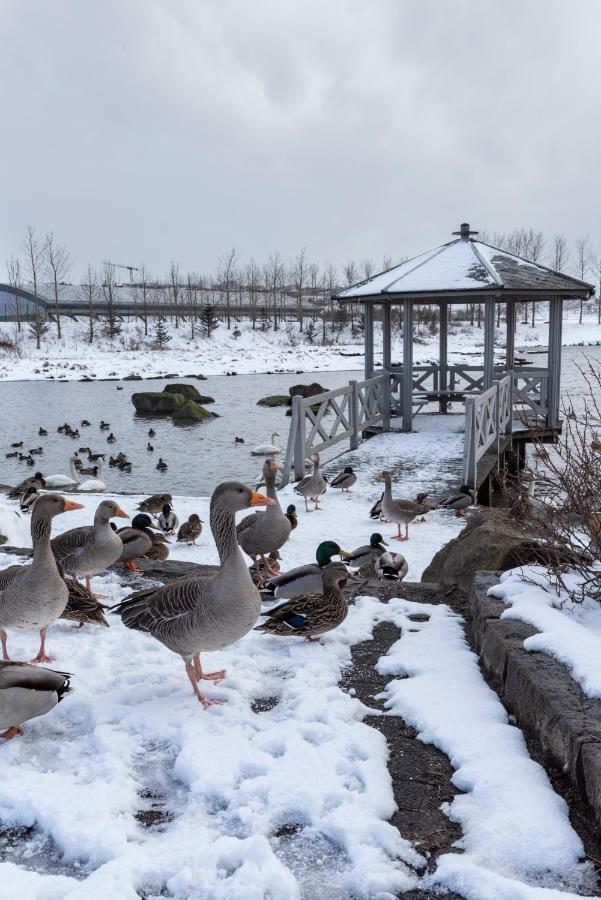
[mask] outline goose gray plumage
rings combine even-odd
[[[321,592],[300,595],[272,609],[266,614],[267,619],[254,630],[282,636],[302,636],[310,640],[333,629],[342,623],[348,614],[348,602],[342,591],[347,581],[348,573],[344,564],[333,562],[323,568],[323,588]]]
[[[274,502],[265,511],[261,511],[248,515],[241,520],[236,529],[239,544],[244,552],[251,557],[253,565],[260,557],[264,571],[272,575],[277,574],[269,565],[266,555],[281,548],[289,538],[292,528],[291,521],[283,512],[278,499],[275,483],[278,469],[277,462],[273,459],[267,459],[263,467],[263,478],[266,488],[266,494]]]
[[[306,510],[308,512],[310,511],[308,507],[308,499],[314,500],[314,511],[321,509],[318,504],[318,498],[327,490],[327,483],[319,468],[320,458],[318,453],[314,453],[311,458],[314,466],[313,473],[300,480],[295,486],[294,491],[304,497]]]
[[[22,732],[21,726],[32,719],[44,715],[56,706],[70,690],[70,674],[64,673],[20,662],[10,661],[1,661],[0,666],[0,730],[4,729],[0,735],[5,740],[10,740]]]
[[[397,524],[397,534],[394,539],[404,541],[409,539],[408,526],[417,517],[430,511],[430,506],[425,503],[428,493],[419,493],[416,500],[406,499],[395,499],[392,495],[392,476],[390,472],[384,470],[377,478],[385,483],[385,488],[382,503],[382,511],[386,518]],[[405,535],[401,536],[400,525],[405,524]]]
[[[28,566],[11,566],[0,572],[0,637],[3,659],[8,660],[6,631],[40,631],[40,649],[33,662],[52,662],[45,652],[45,640],[47,627],[59,617],[65,608],[68,598],[68,589],[60,574],[51,548],[50,535],[52,518],[61,513],[82,508],[81,504],[75,503],[57,494],[49,493],[38,498],[33,507],[31,518],[31,532],[33,547],[33,562]]]
[[[51,545],[55,558],[66,574],[78,577],[85,576],[86,588],[90,590],[90,578],[102,572],[117,561],[121,555],[123,547],[121,539],[110,526],[110,518],[115,517],[127,518],[127,514],[113,500],[102,500],[95,513],[93,525],[74,528],[52,539]]]
[[[210,506],[210,525],[220,558],[220,571],[212,576],[191,576],[177,580],[159,588],[151,588],[132,594],[113,609],[121,618],[126,627],[148,633],[182,658],[196,697],[205,708],[212,703],[199,692],[198,680],[218,681],[225,677],[225,672],[204,673],[200,661],[200,652],[219,650],[237,641],[252,629],[260,613],[260,595],[251,578],[237,543],[235,513],[249,507],[271,506],[274,501],[239,482],[222,482],[213,493]]]

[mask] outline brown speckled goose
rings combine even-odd
[[[121,555],[123,547],[121,539],[110,526],[110,518],[128,516],[113,500],[103,500],[97,508],[92,526],[85,526],[72,529],[54,538],[51,543],[52,550],[56,559],[66,574],[78,577],[85,576],[86,588],[90,591],[90,578],[102,572],[117,561]]]
[[[225,672],[203,673],[200,661],[200,652],[219,650],[237,641],[252,629],[260,613],[260,595],[251,578],[237,543],[235,513],[253,506],[272,505],[274,501],[239,482],[223,482],[213,492],[210,508],[210,526],[219,554],[221,571],[211,576],[189,576],[160,587],[136,592],[116,606],[113,611],[121,616],[123,622],[129,628],[149,633],[184,660],[187,674],[197,698],[205,708],[212,703],[201,694],[197,682],[202,679],[217,681],[225,677]]]
[[[378,476],[378,480],[383,481],[385,485],[381,509],[388,520],[397,524],[397,535],[393,538],[400,541],[405,541],[409,539],[408,528],[409,524],[420,515],[424,515],[432,509],[425,502],[428,495],[424,493],[418,494],[417,500],[405,499],[395,499],[392,495],[392,476],[390,472],[384,471]],[[400,525],[405,524],[405,535],[401,536]]]
[[[275,459],[267,459],[263,467],[263,478],[265,483],[267,496],[274,501],[265,511],[260,511],[244,517],[237,526],[237,537],[242,550],[250,556],[254,565],[259,557],[265,570],[270,575],[277,574],[266,558],[266,554],[279,549],[285,544],[290,535],[292,527],[290,520],[283,512],[279,503],[275,486],[278,467]]]
[[[32,509],[31,530],[33,546],[33,562],[26,566],[13,565],[0,572],[0,640],[4,660],[9,660],[6,631],[40,631],[40,649],[33,662],[52,662],[45,652],[46,629],[63,613],[68,599],[68,589],[59,572],[50,544],[51,521],[53,517],[67,511],[81,509],[82,505],[71,501],[57,494],[51,493],[39,497]]]
[[[56,706],[70,689],[69,685],[70,675],[24,663],[11,661],[1,661],[0,667],[0,739],[9,740],[22,733],[21,725],[34,718],[44,715]]]

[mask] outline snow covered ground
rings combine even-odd
[[[53,324],[44,338],[39,352],[26,324],[18,334],[14,323],[0,323],[0,334],[18,342],[18,352],[0,350],[0,380],[42,379],[51,377],[67,379],[121,377],[135,373],[147,378],[171,373],[183,376],[193,373],[222,374],[233,370],[240,374],[273,371],[333,371],[364,368],[362,337],[352,338],[348,328],[324,347],[319,344],[319,330],[314,344],[309,343],[293,322],[284,323],[277,332],[253,330],[247,320],[239,323],[240,335],[237,339],[222,324],[209,339],[197,337],[193,341],[185,324],[177,330],[168,324],[172,339],[165,350],[152,350],[152,333],[145,339],[140,321],[124,321],[122,334],[111,340],[99,334],[91,351],[87,338],[87,321],[85,317],[76,322],[64,319],[62,341],[57,340]],[[449,363],[471,361],[483,351],[483,328],[454,321],[449,338]],[[578,310],[566,310],[563,328],[563,345],[592,345],[601,343],[601,329],[591,303],[582,325],[578,324]],[[546,305],[540,304],[535,326],[520,322],[517,327],[516,349],[546,345],[548,328]],[[414,360],[418,363],[438,358],[438,338],[423,325],[415,337]],[[393,361],[402,359],[402,338],[398,331],[393,332]],[[500,351],[505,345],[505,325],[501,323],[496,343]],[[377,325],[375,342],[376,360],[380,359],[381,333]]]
[[[497,697],[481,682],[476,659],[466,645],[459,618],[447,608],[394,600],[387,606],[367,596],[359,599],[342,626],[315,644],[252,633],[232,648],[206,657],[207,667],[228,669],[228,679],[206,692],[226,702],[205,712],[194,699],[179,659],[149,637],[125,629],[117,618],[109,630],[58,623],[49,630],[49,649],[56,657],[56,667],[72,672],[74,691],[50,715],[27,726],[24,736],[0,747],[7,777],[0,780],[0,820],[7,826],[37,826],[33,833],[22,836],[0,866],[0,897],[26,896],[32,900],[129,900],[170,896],[192,900],[341,900],[348,897],[390,899],[411,888],[452,889],[477,900],[565,898],[590,878],[587,867],[578,862],[583,850],[569,823],[566,806],[554,793],[542,769],[529,759],[520,731],[509,725]],[[379,667],[392,678],[385,692],[391,713],[403,716],[450,757],[461,793],[446,812],[463,826],[460,852],[442,856],[432,877],[423,877],[424,858],[387,822],[395,808],[383,735],[369,726],[369,709],[338,686],[342,671],[350,662],[352,645],[370,637],[375,623],[394,621],[403,633]],[[365,443],[349,458],[361,475],[352,495],[327,491],[321,512],[307,514],[299,502],[299,523],[283,553],[285,567],[311,560],[318,541],[332,537],[348,550],[366,541],[374,528],[367,511],[382,489],[373,476],[385,465],[395,468],[398,497],[429,488],[436,497],[454,480],[461,449],[460,420],[449,416],[447,433],[424,426],[419,434],[408,435],[401,464],[394,465],[393,436],[386,434]],[[434,511],[426,523],[410,526],[411,541],[401,546],[410,564],[409,579],[417,579],[434,553],[463,527],[449,512]],[[172,558],[213,564],[218,557],[207,527],[195,548],[172,545]],[[110,604],[128,595],[131,576],[110,572],[92,582]],[[55,532],[89,521],[101,496],[85,496],[85,509],[55,519]],[[9,542],[23,543],[24,523],[7,502],[0,513]],[[194,510],[208,520],[208,499],[175,497],[173,502],[181,520]],[[9,635],[9,647],[17,660],[32,657],[36,643],[35,635]],[[119,502],[131,515],[139,498],[119,496]],[[406,619],[416,609],[431,616],[424,624]],[[282,492],[282,503],[298,500],[290,486]],[[145,828],[140,820],[154,814],[156,826]],[[385,538],[393,535],[392,525],[381,525]],[[255,702],[271,697],[263,712]],[[22,560],[6,555],[2,565]]]

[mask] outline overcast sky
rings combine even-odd
[[[395,260],[445,241],[461,220],[499,232],[520,224],[575,237],[588,232],[601,244],[600,0],[72,0],[0,0],[2,45],[0,57],[0,108],[3,116],[0,263],[17,248],[28,223],[68,244],[76,263],[75,275],[88,262],[147,263],[155,274],[165,271],[174,258],[186,271],[211,272],[218,256],[234,245],[242,259],[264,259],[276,248],[289,259],[305,244],[309,256],[319,262],[392,256]]]

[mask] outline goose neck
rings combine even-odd
[[[236,558],[239,554],[236,532],[235,518],[234,514],[226,510],[218,503],[212,500],[210,510],[210,526],[215,541],[219,556],[220,564],[223,567],[226,562]]]
[[[47,515],[40,514],[36,515],[34,507],[31,523],[31,531],[33,550],[33,556],[34,560],[51,552],[50,547],[51,521]]]

